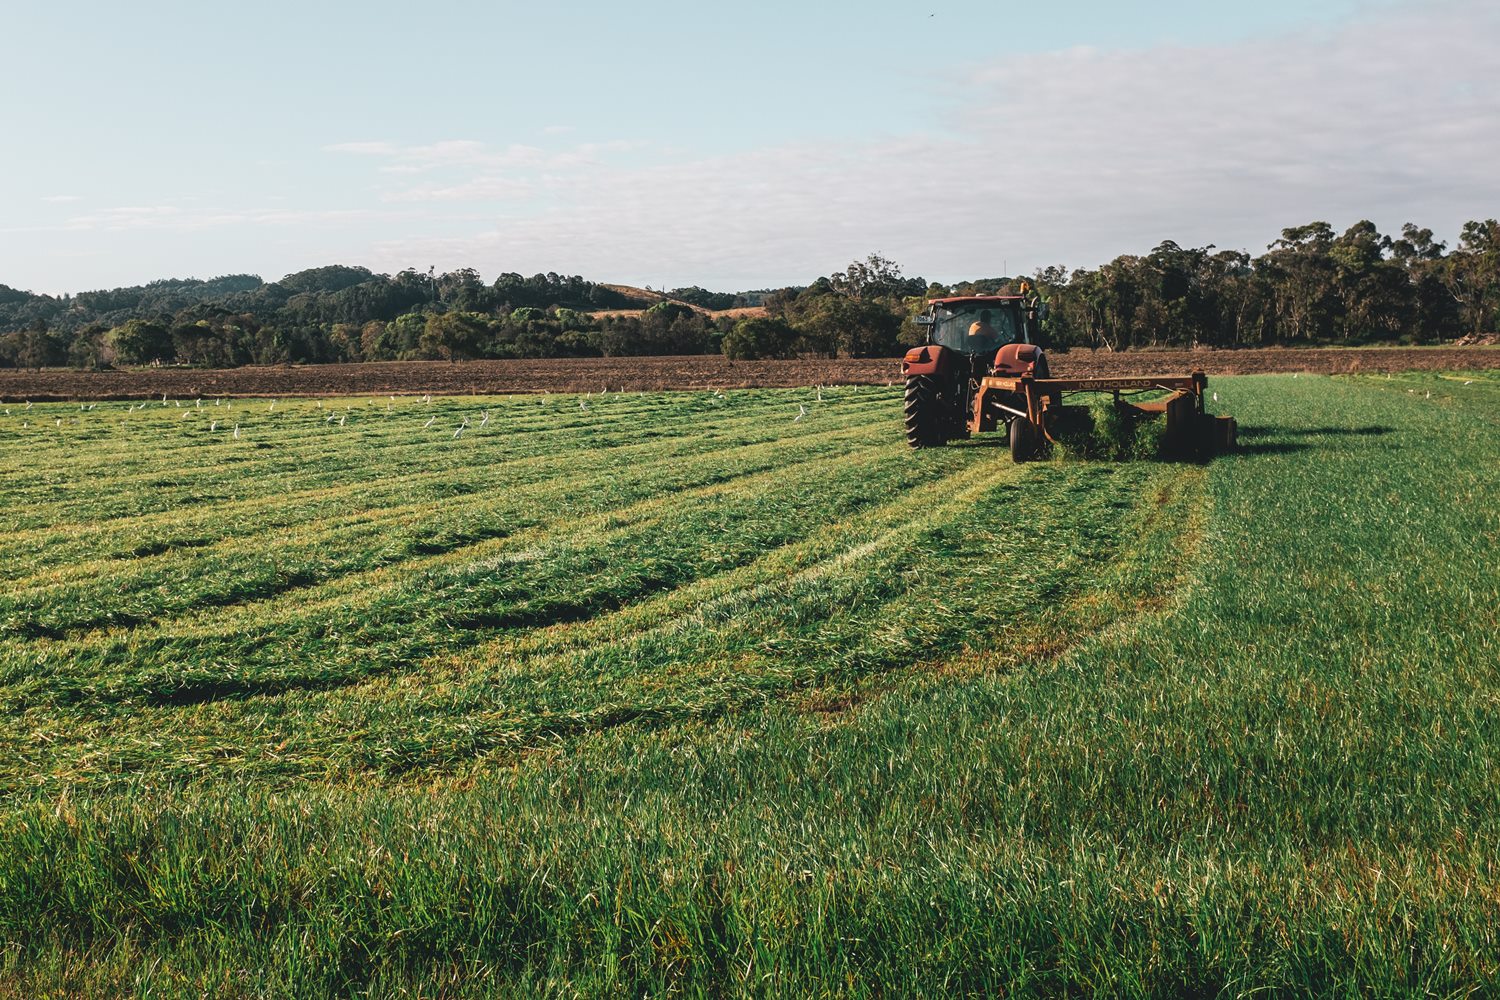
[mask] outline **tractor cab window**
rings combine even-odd
[[[975,305],[964,305],[953,308],[937,305],[935,311],[931,336],[934,343],[970,354],[994,353],[1003,345],[1023,340],[1016,311],[1012,309]]]

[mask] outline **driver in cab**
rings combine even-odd
[[[968,333],[969,338],[982,337],[992,339],[996,337],[996,332],[990,323],[991,313],[987,309],[981,311],[978,319],[969,326]]]

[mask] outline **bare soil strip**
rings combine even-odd
[[[791,361],[731,361],[720,356],[678,356],[448,362],[396,362],[294,366],[252,366],[233,369],[150,368],[100,372],[53,369],[38,371],[0,369],[0,399],[7,401],[83,400],[210,397],[333,396],[384,394],[473,394],[677,390],[883,384],[900,379],[899,359],[807,359]],[[1500,347],[1456,348],[1279,348],[1232,350],[1111,352],[1081,351],[1053,354],[1053,373],[1068,377],[1107,377],[1206,372],[1210,376],[1283,372],[1336,373],[1500,368]]]

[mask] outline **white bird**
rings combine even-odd
[[[431,404],[431,394],[429,393],[424,396],[423,402]]]
[[[799,404],[799,414],[794,419],[793,423],[800,422],[805,416],[807,411],[804,405]]]
[[[347,414],[340,417],[339,424],[342,428],[345,424],[347,418]]]
[[[235,424],[233,431],[233,439],[238,440],[240,436],[240,428],[238,424]]]
[[[1426,397],[1425,395],[1426,400],[1431,398],[1431,394],[1430,390],[1426,392]]]
[[[32,403],[29,401],[25,401],[25,410],[30,410],[32,407]]]
[[[1466,380],[1463,384],[1466,386],[1472,384],[1472,380]]]
[[[1219,401],[1219,395],[1216,391],[1212,395],[1212,399],[1215,403]]]
[[[435,422],[436,416],[430,417],[428,421],[423,425],[424,429],[429,427]]]
[[[269,405],[268,412],[273,412],[275,407],[275,400],[272,400]]]
[[[581,410],[586,411],[589,409],[587,402],[584,400],[580,400],[579,405]]]
[[[61,418],[57,418],[56,421],[56,426],[60,428],[61,424],[62,423]]]
[[[1298,378],[1298,374],[1294,373],[1292,376],[1293,380],[1294,379]]]
[[[816,402],[822,402],[822,387],[820,383],[817,388]]]
[[[185,410],[183,414],[180,415],[180,419],[185,419],[190,416],[190,411]]]
[[[217,420],[211,422],[210,432],[212,433],[216,431],[217,427]]]
[[[455,439],[459,438],[466,428],[467,425],[460,425],[456,430],[453,436],[454,440]]]
[[[483,413],[479,426],[480,428],[484,428],[490,418],[490,413],[486,409]]]
[[[201,410],[202,404],[202,399],[198,397],[195,401],[195,408],[200,408]]]

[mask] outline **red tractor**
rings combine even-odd
[[[905,421],[907,440],[912,447],[933,447],[997,425],[991,420],[988,427],[972,426],[970,419],[982,379],[997,374],[1050,378],[1047,355],[1037,344],[1041,308],[1034,297],[1023,295],[987,295],[931,299],[925,312],[914,319],[918,325],[927,327],[929,344],[907,351],[901,367],[906,380]]]
[[[1116,406],[1129,408],[1138,417],[1165,415],[1167,448],[1202,455],[1235,447],[1236,427],[1232,417],[1214,417],[1204,411],[1205,375],[1096,379],[1053,379],[1046,354],[1037,343],[1045,308],[1023,282],[1021,294],[933,298],[914,322],[929,329],[928,344],[907,351],[901,366],[905,379],[905,428],[908,443],[914,448],[933,447],[977,433],[1005,428],[1013,460],[1026,461],[1043,449],[1069,410],[1082,408],[1064,406],[1064,396],[1084,392],[1112,392]],[[1150,396],[1148,401],[1130,402],[1121,395]]]

